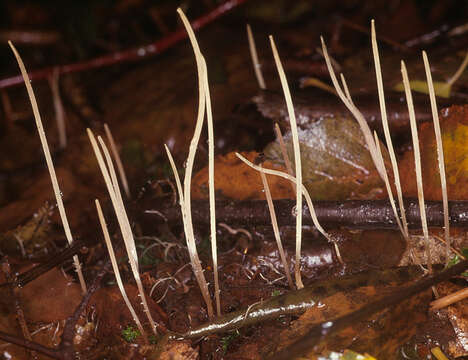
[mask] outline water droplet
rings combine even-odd
[[[321,325],[322,327],[322,329],[321,333],[322,335],[326,335],[333,324],[333,322],[329,321],[327,322],[326,322]]]

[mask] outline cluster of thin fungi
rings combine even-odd
[[[194,53],[197,65],[199,98],[196,124],[187,159],[183,184],[180,179],[169,148],[165,147],[173,171],[178,192],[186,241],[192,267],[206,305],[208,316],[212,319],[215,315],[212,298],[197,251],[191,213],[191,181],[194,162],[204,120],[206,114],[208,133],[209,194],[211,243],[214,278],[214,299],[217,316],[221,315],[220,291],[218,274],[214,178],[214,139],[213,124],[207,67],[190,24],[182,10],[177,9],[188,34]],[[283,145],[283,156],[288,172],[284,172],[268,169],[250,162],[240,154],[235,153],[244,163],[259,172],[262,179],[275,237],[288,282],[291,289],[304,287],[301,277],[300,265],[301,249],[302,217],[296,215],[296,247],[294,281],[291,276],[282,245],[274,208],[265,174],[283,177],[290,181],[295,190],[296,198],[295,214],[302,214],[303,196],[306,200],[314,225],[335,247],[337,258],[342,261],[338,246],[333,242],[333,238],[322,228],[316,216],[310,194],[302,183],[301,156],[299,148],[299,140],[293,103],[284,71],[273,37],[270,37],[271,46],[283,90],[290,122],[294,153],[294,172]],[[390,157],[398,204],[398,210],[383,158],[379,140],[376,132],[372,133],[362,114],[355,105],[348,89],[344,76],[340,74],[341,85],[336,75],[323,38],[321,38],[323,54],[337,95],[357,120],[377,171],[384,182],[398,227],[405,239],[409,239],[408,225],[406,219],[398,167],[388,124],[380,63],[374,24],[372,20],[372,45],[383,129],[388,153]],[[111,153],[101,135],[96,138],[89,128],[88,135],[108,191],[118,222],[127,253],[131,269],[137,285],[143,308],[153,331],[156,335],[158,325],[151,317],[139,272],[138,257],[133,234],[122,197],[118,178],[111,155],[113,155],[124,191],[129,196],[128,186],[120,159],[108,127],[105,128]],[[426,248],[427,271],[432,272],[431,258],[423,192],[418,134],[409,79],[404,61],[401,61],[401,70],[411,126],[420,213]],[[53,164],[35,97],[24,65],[17,51],[10,42],[11,47],[17,59],[28,92],[50,175],[66,237],[69,243],[73,241]],[[422,55],[424,63],[436,137],[444,214],[445,241],[447,248],[447,260],[450,252],[450,237],[448,205],[443,148],[434,88],[427,54],[423,51]],[[148,342],[148,337],[125,291],[109,234],[99,201],[96,198],[96,208],[118,286],[125,302],[143,338]],[[259,62],[251,30],[248,25],[247,30],[251,54],[255,72],[260,88],[266,88]],[[73,262],[84,294],[86,286],[78,258],[75,254]],[[280,143],[282,143],[281,134],[277,131]]]

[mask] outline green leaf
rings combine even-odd
[[[433,82],[435,94],[440,97],[446,98],[450,98],[451,88],[451,84],[445,82],[441,82],[435,81],[437,82]],[[426,81],[418,80],[410,81],[410,86],[413,91],[422,93],[429,94],[428,90],[428,86]],[[393,90],[403,92],[405,88],[401,82],[394,86]]]

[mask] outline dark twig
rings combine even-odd
[[[50,77],[55,70],[59,75],[83,71],[107,66],[125,62],[136,61],[150,57],[161,53],[180,42],[187,37],[185,30],[181,28],[169,35],[153,43],[135,48],[109,54],[86,61],[63,65],[53,66],[30,72],[28,77],[32,80],[44,79]],[[192,22],[192,27],[195,31],[207,25],[236,7],[248,0],[229,0]],[[23,77],[19,75],[0,80],[0,89],[18,85],[23,83]]]
[[[29,340],[19,338],[15,336],[0,331],[0,339],[7,342],[29,349],[48,356],[54,359],[67,360],[75,360],[75,352],[73,342],[76,324],[87,306],[92,295],[100,288],[101,282],[106,273],[110,270],[111,265],[109,261],[98,273],[88,289],[81,302],[76,309],[73,315],[66,320],[62,337],[62,340],[58,349],[52,349]]]
[[[13,286],[14,285],[18,287],[23,287],[27,284],[53,268],[62,264],[72,258],[73,255],[79,254],[80,250],[84,245],[83,241],[79,240],[75,240],[72,245],[73,246],[68,246],[59,253],[52,256],[50,260],[38,265],[27,271],[17,276],[14,280]],[[11,284],[11,282],[0,284],[0,288]]]
[[[398,50],[404,52],[409,52],[413,50],[409,48],[405,45],[401,44],[390,38],[385,36],[380,35],[376,38],[382,42],[387,44],[391,46],[396,50]],[[370,32],[369,28],[353,22],[349,20],[342,18],[341,21],[346,27],[350,28],[366,35],[370,38]]]
[[[304,128],[308,127],[312,123],[323,117],[331,116],[336,117],[343,116],[347,117],[351,116],[347,108],[333,97],[327,95],[319,96],[314,94],[313,96],[305,93],[297,93],[293,96],[296,115],[301,117],[301,122],[298,126]],[[289,128],[289,121],[286,108],[282,94],[268,90],[262,91],[252,99],[262,116],[280,124],[282,126]],[[389,93],[386,100],[388,111],[388,120],[390,129],[392,134],[408,132],[410,126],[406,102],[401,100],[401,95],[396,93]],[[371,128],[380,132],[383,132],[379,103],[374,92],[369,94],[359,94],[353,99],[356,105],[360,110]],[[414,102],[417,120],[419,122],[423,122],[432,121],[432,114],[430,110],[427,106],[427,95],[423,94],[414,94]],[[445,107],[464,102],[452,99],[449,101],[442,99],[438,99],[438,102],[441,107]]]
[[[468,268],[468,261],[465,260],[439,273],[423,279],[413,284],[396,291],[391,295],[368,304],[356,311],[352,312],[337,319],[316,325],[304,336],[286,348],[272,356],[269,360],[276,360],[291,359],[304,353],[311,349],[326,337],[358,322],[384,309],[397,304],[407,299],[442,281],[447,280]]]
[[[18,323],[19,323],[22,331],[23,337],[27,340],[32,341],[32,337],[27,325],[22,307],[20,301],[20,290],[17,286],[12,286],[10,290],[11,290],[11,296],[14,302]],[[2,269],[8,282],[15,285],[17,274],[12,274],[9,262],[6,255],[3,260]],[[33,360],[37,360],[37,354],[35,351],[31,351],[30,355]]]
[[[100,288],[103,277],[110,271],[111,265],[109,260],[104,267],[100,270],[91,284],[88,288],[87,292],[83,297],[81,302],[75,310],[72,316],[67,319],[65,324],[61,342],[59,348],[64,360],[75,360],[75,352],[73,342],[75,335],[75,328],[78,321],[81,316],[86,308],[93,294]]]
[[[56,359],[64,360],[63,356],[56,350],[44,346],[32,341],[20,338],[10,334],[5,333],[0,330],[0,339],[6,342],[20,346],[24,348],[32,350],[45,355],[51,358]]]
[[[390,203],[386,200],[351,200],[342,202],[332,201],[314,201],[314,206],[319,222],[326,228],[341,227],[363,229],[397,229],[397,224]],[[216,204],[217,221],[233,225],[241,224],[246,227],[251,226],[271,224],[267,205],[264,200],[252,200],[240,201],[218,200]],[[181,216],[179,207],[175,206],[166,202],[162,204],[146,205],[145,212],[153,220],[174,223],[180,222]],[[449,201],[450,223],[452,227],[468,228],[468,201]],[[279,225],[295,225],[295,218],[292,210],[295,205],[295,200],[273,200]],[[432,227],[442,227],[444,223],[442,202],[434,201],[426,201],[426,209],[428,225]],[[409,228],[420,228],[421,224],[417,200],[408,199],[404,202]],[[207,223],[208,200],[193,200],[192,205],[192,213],[193,221],[200,224]],[[303,204],[303,224],[308,225],[313,225],[307,205]]]

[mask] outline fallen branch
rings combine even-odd
[[[376,313],[384,309],[397,304],[442,281],[447,280],[468,268],[468,259],[432,276],[430,276],[422,279],[411,285],[402,288],[391,295],[370,303],[358,310],[328,322],[324,323],[320,323],[311,329],[302,337],[286,348],[272,356],[269,360],[277,360],[290,359],[305,353],[316,345],[326,337],[356,323],[361,320],[367,318]]]
[[[59,75],[64,74],[85,71],[125,62],[136,61],[160,54],[183,40],[187,37],[186,31],[182,28],[169,35],[153,43],[135,48],[109,54],[85,61],[64,65],[59,65],[45,68],[30,72],[29,75],[30,80],[36,80],[48,78],[56,71]],[[228,0],[209,12],[195,20],[192,24],[193,29],[197,30],[207,25],[248,0]],[[0,80],[0,89],[14,86],[23,83],[22,76],[14,76]]]
[[[314,206],[319,222],[326,228],[341,227],[359,229],[398,229],[397,223],[391,206],[388,200],[349,200],[343,202],[331,201],[315,201]],[[247,200],[243,201],[217,200],[216,205],[217,221],[233,225],[241,224],[245,227],[264,225],[271,225],[268,207],[264,200]],[[179,223],[181,218],[180,209],[170,202],[147,205],[144,212],[146,217],[151,216],[151,220],[166,221],[170,223]],[[449,201],[449,207],[450,221],[451,227],[468,228],[468,201]],[[273,201],[277,215],[278,224],[282,226],[288,225],[294,226],[296,219],[293,214],[294,200],[283,199]],[[425,201],[428,226],[433,227],[444,227],[443,207],[442,202],[434,201]],[[421,228],[421,223],[418,204],[417,200],[408,199],[404,201],[409,228]],[[202,200],[192,200],[192,215],[194,223],[207,224],[208,201]],[[304,201],[303,208],[303,225],[313,225],[307,205]]]
[[[35,351],[54,359],[67,360],[75,360],[76,358],[73,342],[75,335],[75,330],[76,324],[83,312],[87,306],[92,295],[100,288],[103,277],[109,272],[111,265],[110,260],[98,273],[91,284],[88,288],[80,303],[74,312],[72,316],[67,319],[65,324],[61,342],[59,347],[56,349],[49,348],[30,340],[23,339],[13,335],[0,331],[0,340],[23,347],[24,348]]]
[[[345,116],[350,117],[349,112],[343,104],[337,102],[336,97],[329,96],[328,94],[322,96],[301,94],[294,94],[294,104],[296,115],[302,119],[298,127],[307,127],[307,124],[312,122],[325,116]],[[288,127],[289,122],[285,105],[281,94],[274,91],[264,90],[252,99],[263,116],[281,124],[283,126]],[[401,101],[401,96],[393,94],[387,97],[388,122],[392,134],[398,133],[407,132],[409,127],[409,118],[406,103]],[[375,94],[364,94],[366,95],[355,96],[353,100],[362,113],[371,128],[383,133],[380,109],[378,101]],[[432,121],[432,115],[431,111],[427,109],[427,97],[420,94],[414,94],[414,102],[417,121],[422,122]],[[451,98],[450,103],[443,99],[438,99],[440,109],[458,102]]]
[[[58,359],[63,360],[63,357],[57,350],[46,347],[33,341],[31,341],[0,331],[0,339],[3,341],[20,346],[21,347],[40,353],[54,359]]]
[[[82,315],[88,304],[93,294],[100,288],[102,279],[111,269],[111,263],[109,260],[102,269],[98,273],[92,282],[77,308],[75,310],[72,316],[67,319],[65,324],[61,342],[57,352],[61,353],[60,359],[69,360],[75,360],[76,356],[74,348],[75,327],[79,319]]]

